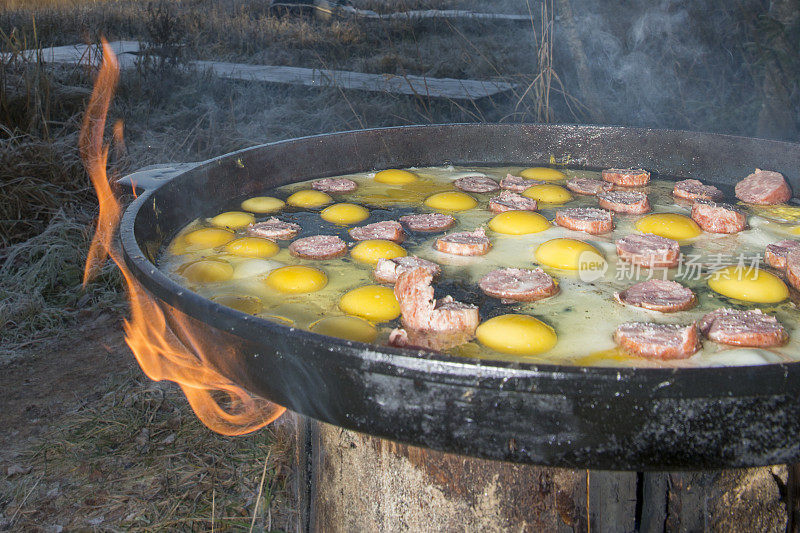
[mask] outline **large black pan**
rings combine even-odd
[[[795,462],[800,458],[800,364],[781,364],[747,367],[687,369],[614,369],[489,362],[338,340],[253,317],[214,303],[174,283],[155,268],[154,259],[162,245],[190,220],[216,213],[230,202],[294,181],[382,168],[455,164],[542,164],[554,157],[573,166],[594,168],[641,166],[668,176],[693,177],[729,188],[756,167],[780,171],[800,191],[800,145],[747,138],[686,132],[605,127],[526,125],[445,125],[380,129],[316,136],[259,146],[208,161],[141,195],[126,211],[120,228],[126,261],[138,280],[162,303],[194,319],[193,323],[221,348],[211,356],[222,372],[251,392],[306,415],[344,427],[431,448],[489,458],[548,465],[621,470],[642,470],[749,466]]]

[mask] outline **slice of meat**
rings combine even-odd
[[[412,231],[421,232],[437,232],[444,231],[455,225],[456,221],[454,217],[450,215],[438,213],[429,213],[427,214],[413,214],[400,217],[400,222]]]
[[[359,241],[364,240],[379,239],[392,241],[398,243],[403,243],[405,236],[402,226],[398,221],[382,221],[369,224],[364,226],[352,228],[348,231],[349,235],[355,240]]]
[[[700,181],[695,179],[687,179],[676,182],[672,193],[674,197],[692,201],[702,199],[718,201],[722,199],[724,195],[721,190],[714,186],[704,184]]]
[[[772,171],[757,170],[739,182],[735,187],[735,194],[737,198],[746,203],[766,205],[785,203],[791,198],[791,191],[786,181],[781,173]]]
[[[699,349],[700,344],[697,326],[695,324],[685,325],[633,322],[620,325],[614,332],[614,339],[617,344],[626,350],[642,357],[654,359],[682,359],[690,357]]]
[[[296,240],[289,245],[289,250],[292,255],[303,258],[319,260],[330,259],[340,257],[347,253],[347,247],[345,242],[337,236],[325,235],[317,235]]]
[[[598,202],[601,208],[608,209],[617,213],[632,214],[641,214],[649,212],[651,208],[646,194],[640,192],[630,191],[604,191],[597,194]]]
[[[609,191],[613,189],[613,184],[606,181],[580,177],[576,177],[567,181],[566,186],[568,189],[576,193],[586,195],[596,195],[600,192],[605,191]]]
[[[500,187],[496,181],[484,176],[468,176],[454,180],[454,186],[463,191],[473,193],[486,193],[498,190]]]
[[[769,244],[766,246],[765,253],[765,259],[766,263],[774,268],[781,270],[785,270],[787,266],[787,257],[790,252],[800,250],[800,241],[792,240],[783,240],[778,242]]]
[[[552,278],[540,268],[534,270],[513,268],[504,268],[491,271],[481,278],[478,285],[487,295],[505,300],[530,302],[540,300],[554,295],[559,292],[559,288]]]
[[[616,248],[618,256],[622,259],[646,268],[669,268],[677,266],[681,257],[680,247],[677,241],[652,234],[632,234],[616,241]]]
[[[311,187],[316,190],[321,191],[326,193],[337,194],[352,192],[356,190],[358,186],[355,181],[345,178],[323,178],[312,182]]]
[[[468,333],[468,338],[472,338],[479,323],[478,307],[454,301],[450,296],[438,300],[434,300],[434,291],[430,284],[433,278],[429,270],[422,268],[414,268],[400,274],[395,285],[394,292],[401,310],[401,321],[404,327],[420,331],[447,331],[454,332],[459,331]]]
[[[586,208],[570,208],[556,211],[555,222],[559,225],[577,231],[581,231],[596,235],[607,233],[613,231],[613,214],[609,211],[603,209],[584,207]]]
[[[391,331],[389,338],[389,345],[396,347],[423,350],[443,351],[460,345],[470,341],[474,337],[469,332],[459,330],[437,331],[424,331],[407,328],[398,328]]]
[[[275,217],[270,217],[268,220],[252,224],[246,228],[246,232],[251,235],[265,238],[273,240],[288,240],[294,238],[303,229],[300,225],[293,223],[283,221]]]
[[[717,203],[710,200],[701,200],[694,201],[691,212],[692,218],[704,231],[715,233],[722,233],[729,234],[736,233],[743,230],[747,227],[747,218],[745,213],[732,205],[724,203]]]
[[[414,256],[406,256],[392,259],[386,259],[382,258],[378,260],[373,272],[375,279],[383,283],[394,284],[400,274],[410,269],[417,268],[425,268],[435,277],[440,274],[441,268],[436,263]]]
[[[789,338],[787,331],[775,317],[765,314],[760,309],[746,310],[738,310],[730,308],[721,308],[705,315],[699,322],[699,328],[702,334],[711,340],[723,344],[750,347],[771,347],[783,345]]]
[[[490,240],[486,235],[483,226],[472,232],[460,232],[447,234],[437,239],[435,247],[438,251],[455,255],[470,256],[484,255],[490,250],[491,246]]]
[[[515,192],[522,192],[534,185],[541,184],[542,182],[537,180],[524,178],[510,174],[506,174],[508,175],[500,181],[500,187]]]
[[[534,211],[538,208],[536,200],[530,199],[514,192],[504,190],[497,196],[490,199],[489,204],[490,210],[495,213],[500,213],[513,210]]]
[[[794,288],[800,290],[800,251],[791,251],[787,254],[786,261],[786,275],[789,282]]]
[[[682,311],[693,307],[697,300],[693,292],[688,288],[675,281],[653,279],[638,283],[619,293],[615,293],[615,297],[619,302],[624,304],[665,313]]]
[[[626,187],[637,187],[647,185],[650,179],[650,173],[642,169],[607,169],[602,171],[601,175],[604,180],[619,186]]]

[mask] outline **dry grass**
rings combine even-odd
[[[247,530],[255,520],[256,530],[286,530],[294,516],[286,509],[289,443],[279,429],[267,429],[248,436],[234,438],[217,435],[201,425],[189,408],[177,387],[170,384],[145,381],[127,375],[112,382],[105,393],[66,415],[41,439],[41,443],[18,460],[28,472],[0,481],[0,504],[5,504],[0,525],[19,531],[59,526],[67,530],[96,528],[115,531],[212,530],[220,531]]]

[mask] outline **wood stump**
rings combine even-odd
[[[289,414],[296,441],[293,487],[299,516],[298,531],[524,531],[539,532],[594,531],[686,532],[703,531],[797,531],[793,514],[798,494],[793,488],[798,473],[785,465],[735,470],[656,473],[590,471],[514,464],[473,458],[404,445]]]

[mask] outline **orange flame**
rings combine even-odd
[[[192,319],[165,305],[159,305],[132,276],[112,242],[121,217],[121,206],[110,185],[106,170],[109,148],[103,141],[107,114],[119,77],[119,64],[107,42],[103,39],[103,59],[83,123],[79,145],[84,164],[97,195],[99,203],[99,217],[86,262],[83,282],[84,288],[109,256],[122,272],[131,308],[131,318],[124,322],[126,341],[146,375],[153,380],[168,380],[178,383],[194,411],[204,424],[215,432],[227,435],[239,435],[259,429],[276,420],[286,409],[261,398],[255,398],[209,365],[205,350],[225,351],[227,347],[209,345],[203,342],[202,327],[195,326]],[[119,121],[115,126],[115,137],[121,141],[122,125]]]

